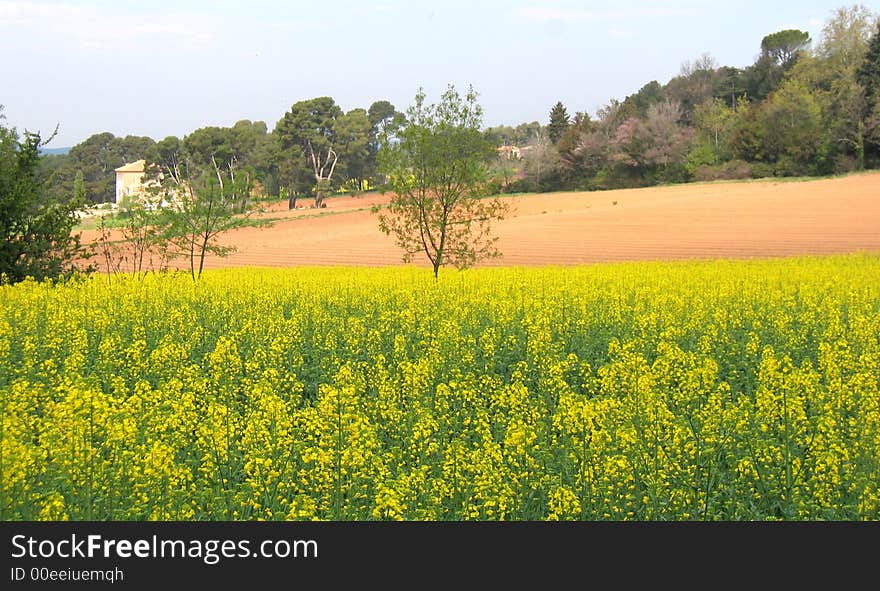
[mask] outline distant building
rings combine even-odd
[[[154,179],[145,182],[146,162],[143,158],[134,162],[126,164],[115,169],[116,179],[115,205],[119,207],[128,197],[133,197],[139,201],[144,202],[147,196],[146,189],[149,186],[158,186],[158,181]],[[162,206],[166,205],[164,197],[158,205]],[[143,203],[151,208],[157,204]]]
[[[500,157],[508,159],[521,159],[522,155],[521,148],[511,145],[504,145],[497,148],[497,152]]]
[[[145,173],[146,163],[144,159],[123,165],[115,169],[116,177],[115,203],[118,207],[126,197],[133,196],[142,196],[144,192],[144,187],[143,178]]]

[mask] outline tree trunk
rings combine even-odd
[[[329,191],[327,189],[330,181],[322,180],[316,185],[315,192],[315,208],[319,208],[324,207],[324,201]]]
[[[296,208],[297,195],[295,193],[291,193],[291,194],[289,198],[289,209],[292,210]]]
[[[191,276],[194,282],[196,280],[195,269],[195,242],[196,238],[194,235],[190,241],[190,264]]]
[[[203,272],[209,238],[208,236],[205,236],[200,246],[201,247],[200,258],[198,273],[197,278],[200,278]]]
[[[862,120],[860,119],[857,126],[856,154],[857,162],[857,170],[864,170],[865,143],[864,140],[864,128]]]

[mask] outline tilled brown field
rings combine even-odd
[[[868,173],[837,178],[798,182],[761,181],[680,185],[666,187],[598,192],[558,193],[505,197],[513,207],[510,216],[495,226],[503,256],[479,265],[558,265],[627,260],[653,260],[767,257],[861,251],[880,251],[880,173]],[[401,255],[392,238],[381,233],[372,206],[387,202],[387,196],[373,194],[329,199],[327,209],[286,210],[286,204],[278,204],[266,216],[278,219],[271,227],[238,229],[225,235],[222,241],[238,249],[228,258],[210,258],[205,267],[336,265],[373,266],[400,264]],[[96,240],[96,232],[83,232],[83,242]]]

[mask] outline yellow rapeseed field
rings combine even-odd
[[[0,287],[0,520],[394,520],[760,520],[879,519],[880,511],[880,257],[861,255],[738,262],[642,263],[550,268],[513,268],[442,272],[438,283],[424,268],[240,270],[209,271],[197,285],[184,275],[151,275],[142,280],[100,276],[59,285],[28,283]]]

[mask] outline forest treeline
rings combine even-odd
[[[560,101],[549,109],[547,123],[536,121],[488,128],[483,132],[497,146],[514,146],[519,149],[502,151],[493,165],[497,192],[607,189],[699,180],[838,174],[880,166],[880,39],[877,16],[863,5],[838,8],[824,24],[820,40],[812,40],[807,32],[791,29],[770,33],[761,40],[755,63],[743,68],[718,65],[708,53],[682,65],[681,72],[663,85],[654,79],[623,100],[613,99],[592,114],[584,110],[571,113]],[[63,155],[45,155],[39,169],[54,199],[80,192],[92,203],[114,201],[116,167],[142,158],[166,166],[216,168],[245,178],[256,196],[290,198],[293,205],[297,196],[324,197],[340,191],[355,192],[382,186],[375,162],[382,135],[391,132],[405,117],[387,100],[376,101],[368,107],[345,111],[330,97],[319,97],[294,103],[271,130],[264,121],[241,120],[228,127],[202,127],[181,138],[117,137],[107,131],[93,135]]]
[[[571,115],[560,101],[550,109],[548,125],[497,126],[486,131],[499,143],[521,147],[520,158],[498,163],[502,189],[514,191],[590,190],[642,186],[663,183],[780,176],[805,176],[838,174],[880,166],[880,42],[877,16],[862,5],[838,8],[823,26],[821,39],[814,41],[807,32],[791,29],[765,35],[754,63],[744,68],[717,65],[708,53],[682,65],[680,73],[664,84],[652,80],[623,100],[611,100],[592,116],[582,110]]]

